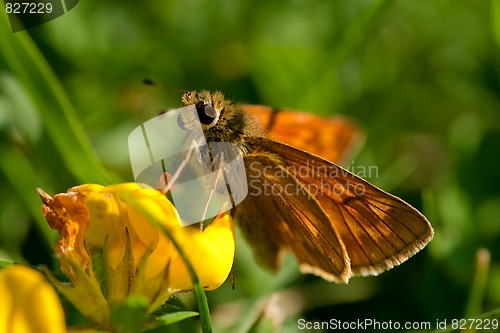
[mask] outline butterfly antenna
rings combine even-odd
[[[142,82],[144,85],[151,86],[159,88],[163,88],[163,86],[157,82],[152,80],[153,79],[151,79],[146,78],[142,80]]]
[[[144,85],[153,87],[158,88],[164,90],[166,90],[177,93],[181,93],[182,94],[187,92],[187,90],[174,88],[169,87],[155,81],[151,79],[147,78],[146,78],[142,80],[142,82]]]

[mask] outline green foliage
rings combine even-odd
[[[130,333],[139,332],[147,316],[147,309],[149,304],[148,300],[142,297],[135,296],[130,296],[125,302],[119,305],[111,311],[111,325],[116,333]]]
[[[4,268],[9,267],[14,265],[14,262],[7,260],[0,260],[0,268]]]
[[[258,267],[246,244],[239,237],[234,267],[235,291],[227,281],[220,289],[207,293],[214,332],[267,332],[280,326],[287,332],[297,331],[298,319],[353,321],[361,317],[402,322],[430,321],[478,316],[500,307],[500,180],[498,152],[500,145],[500,6],[498,0],[453,1],[329,0],[241,1],[218,0],[115,2],[82,1],[70,12],[42,26],[12,35],[3,10],[0,16],[0,230],[0,258],[37,265],[43,263],[53,267],[50,247],[55,237],[44,221],[35,187],[43,187],[50,195],[84,182],[108,183],[133,180],[128,158],[127,137],[133,128],[168,108],[179,107],[181,90],[194,89],[221,90],[230,98],[241,102],[293,108],[328,116],[340,114],[354,119],[366,133],[366,143],[355,159],[354,166],[377,166],[378,173],[368,180],[404,199],[428,216],[437,234],[429,246],[403,265],[377,277],[353,279],[348,286],[330,284],[313,277],[300,275],[293,257],[285,257],[284,266],[276,276]],[[194,318],[168,325],[169,332],[180,332],[193,327]],[[177,91],[153,89],[140,84],[143,78],[151,78]],[[476,263],[476,252],[485,247],[492,257],[486,268]],[[186,310],[199,311],[188,295],[184,299]]]
[[[165,326],[168,326],[186,319],[198,316],[199,314],[198,312],[190,311],[176,311],[178,312],[168,313],[163,315],[155,319],[155,321],[150,325],[151,327],[148,326],[147,328],[152,330],[153,329],[165,329]]]

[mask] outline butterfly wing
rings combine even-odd
[[[359,128],[351,121],[341,117],[336,117],[328,119],[309,113],[280,109],[275,109],[267,106],[255,105],[242,105],[241,109],[252,116],[262,128],[266,130],[269,138],[315,154],[335,163],[340,164],[347,162],[350,157],[362,143],[363,137]]]
[[[288,234],[301,235],[301,242],[317,229],[322,233],[326,241],[312,237],[305,257],[299,248],[291,248],[288,236],[285,232],[279,246],[285,245],[292,250],[304,267],[311,267],[310,272],[323,276],[322,271],[338,277],[338,272],[314,258],[324,255],[329,244],[346,250],[347,257],[345,261],[349,266],[347,279],[352,275],[376,275],[403,262],[424,247],[434,237],[431,225],[423,215],[402,200],[381,190],[338,166],[319,157],[278,142],[263,138],[250,138],[251,143],[263,152],[251,153],[245,158],[257,163],[263,163],[263,167],[271,165],[262,158],[254,158],[253,154],[273,156],[274,165],[261,175],[254,172],[247,175],[249,182],[268,181],[277,184],[282,183],[280,169],[286,170],[300,186],[306,188],[310,197],[295,197],[286,192],[279,200],[268,198],[259,200],[271,200],[277,208],[267,217],[265,211],[253,216],[254,220],[246,223],[274,225],[277,213],[281,224],[287,225],[289,229]],[[309,221],[297,221],[304,215],[308,216]],[[267,204],[257,208],[262,211],[266,210]],[[286,203],[289,199],[295,202],[292,206]],[[268,230],[273,235],[281,230]],[[308,214],[310,209],[319,213]],[[248,213],[251,208],[247,207],[244,212]],[[333,242],[330,237],[338,237]]]
[[[286,249],[291,250],[297,258],[303,272],[313,273],[331,281],[346,282],[351,274],[346,250],[335,230],[328,225],[329,218],[319,204],[293,174],[284,169],[277,156],[264,152],[254,152],[244,157],[248,181],[248,195],[236,208],[236,219],[245,237],[252,247],[259,263],[272,270],[276,270],[280,265],[281,252]],[[267,172],[270,170],[280,174],[279,178]]]

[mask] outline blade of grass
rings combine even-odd
[[[10,181],[11,185],[24,202],[34,218],[38,228],[46,242],[47,247],[50,248],[57,237],[57,233],[49,228],[41,212],[41,204],[40,199],[36,191],[37,186],[40,186],[40,180],[36,169],[19,150],[13,147],[6,147],[0,144],[0,156],[3,156],[0,160],[0,169]]]
[[[325,50],[312,65],[314,67],[308,71],[324,74],[315,81],[315,87],[310,87],[304,90],[302,105],[310,105],[310,101],[314,101],[317,97],[317,91],[324,91],[330,89],[332,80],[337,76],[337,72],[339,68],[356,50],[370,32],[377,21],[388,8],[393,4],[395,0],[379,0],[374,2],[371,6],[350,25],[341,38],[339,42],[332,42],[331,48]]]
[[[468,318],[477,315],[481,312],[487,281],[490,262],[490,252],[486,249],[482,248],[477,251],[476,256],[476,270],[470,296],[466,306],[465,317]]]
[[[64,161],[66,166],[79,182],[84,183],[91,182],[106,184],[118,181],[112,179],[104,169],[91,145],[89,140],[62,86],[43,56],[27,33],[23,31],[14,34],[3,33],[0,39],[0,53],[9,69],[23,85],[36,105],[46,131],[53,141]],[[8,25],[7,17],[4,12],[0,17],[1,30],[5,31],[4,27]]]
[[[0,259],[0,269],[10,267],[14,265],[15,263],[9,260],[6,260]]]
[[[491,26],[493,34],[497,43],[497,45],[500,45],[500,2],[493,0],[491,2]]]
[[[339,66],[352,55],[363,41],[370,33],[374,25],[380,17],[396,0],[379,0],[375,2],[361,15],[351,24],[342,37],[340,43],[333,43],[331,49],[325,52],[328,56],[321,61],[323,65],[328,64],[332,65],[333,64],[336,69]],[[323,77],[326,78],[327,74]]]
[[[245,300],[245,304],[244,308],[242,312],[237,315],[241,318],[235,326],[229,328],[229,329],[223,332],[227,333],[245,333],[252,332],[252,329],[254,329],[262,318],[265,307],[268,305],[268,297],[261,297],[248,300]]]

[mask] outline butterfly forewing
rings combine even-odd
[[[314,225],[322,225],[318,230],[324,231],[326,226],[330,231],[330,237],[334,235],[339,238],[336,245],[346,249],[351,272],[355,275],[376,275],[403,262],[429,242],[433,234],[431,226],[423,215],[400,199],[379,189],[344,169],[319,157],[283,144],[263,138],[251,138],[252,142],[268,153],[280,157],[281,166],[291,174],[301,186],[307,189],[310,196],[300,200],[309,200],[301,206],[306,210],[318,206],[323,215],[311,215]],[[323,255],[324,245],[314,239],[314,245],[309,253],[310,257]],[[309,262],[310,266],[335,275],[336,272],[329,271],[326,266],[315,266],[314,262]],[[284,218],[288,223],[287,211],[284,210]]]

